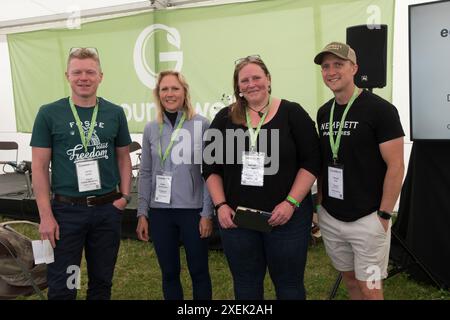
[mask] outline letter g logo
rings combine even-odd
[[[150,89],[154,89],[156,85],[156,79],[157,73],[151,69],[147,62],[145,55],[147,43],[158,30],[162,30],[167,32],[167,41],[172,45],[179,49],[181,48],[181,38],[179,32],[175,29],[162,24],[153,24],[143,30],[138,37],[135,44],[133,56],[135,69],[138,77],[142,83]],[[171,51],[169,52],[159,52],[159,60],[162,62],[177,62],[173,69],[177,71],[181,71],[183,60],[183,51]]]

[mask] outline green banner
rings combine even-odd
[[[266,63],[272,75],[272,87],[274,96],[298,102],[314,117],[318,108],[332,96],[330,90],[323,84],[319,66],[313,63],[314,55],[328,43],[335,40],[345,42],[347,26],[366,24],[388,24],[388,66],[392,65],[392,45],[394,0],[268,0],[253,2],[184,9],[161,10],[125,17],[83,24],[80,29],[63,29],[39,31],[8,35],[17,125],[18,132],[31,132],[35,116],[40,106],[70,94],[70,88],[64,75],[68,53],[71,47],[98,47],[104,76],[98,94],[106,99],[122,106],[127,116],[131,133],[141,133],[146,123],[155,118],[155,107],[152,94],[156,73],[166,69],[178,69],[185,75],[190,85],[192,101],[198,112],[211,119],[227,102],[232,93],[232,78],[235,59],[258,53]],[[392,68],[388,67],[387,86],[375,92],[391,101]]]

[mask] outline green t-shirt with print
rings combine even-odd
[[[78,127],[70,107],[68,98],[64,98],[41,107],[37,115],[34,123],[30,145],[34,147],[51,148],[51,188],[53,193],[73,197],[104,194],[115,190],[120,181],[120,176],[117,163],[115,148],[129,145],[131,141],[124,109],[102,98],[98,99],[99,107],[94,129],[86,153],[82,143]],[[97,159],[100,173],[101,189],[79,193],[76,169],[76,162]],[[90,127],[94,107],[76,107],[86,138]]]

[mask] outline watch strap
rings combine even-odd
[[[383,219],[388,220],[390,220],[392,216],[389,212],[384,211],[380,210],[378,210],[377,213],[377,215]]]
[[[125,199],[127,204],[129,204],[132,198],[131,196],[126,194],[122,194],[122,195],[121,197]]]

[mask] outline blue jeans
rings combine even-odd
[[[87,300],[109,300],[111,296],[112,280],[120,243],[122,212],[111,204],[91,207],[71,205],[53,201],[52,208],[55,218],[59,225],[60,239],[56,243],[54,250],[55,262],[48,265],[47,278],[49,287],[48,294],[48,299],[62,299],[67,300],[76,298],[77,290],[74,285],[76,272],[74,268],[79,268],[84,247],[88,276]]]
[[[183,300],[183,291],[180,280],[180,239],[183,243],[185,248],[187,264],[192,281],[193,295],[193,300],[210,300],[212,297],[212,289],[208,263],[208,245],[207,238],[200,238],[199,226],[200,218],[199,214],[201,209],[160,209],[150,208],[149,215],[150,235],[157,255],[159,264],[162,272],[163,290],[165,300]]]
[[[297,210],[296,209],[290,220],[283,226],[274,227],[270,233],[265,233],[241,228],[227,229],[221,229],[222,245],[233,277],[235,298],[239,300],[264,300],[264,281],[267,267],[276,291],[276,299],[306,299],[304,284],[304,272],[305,268],[312,221],[312,198],[308,195]]]

